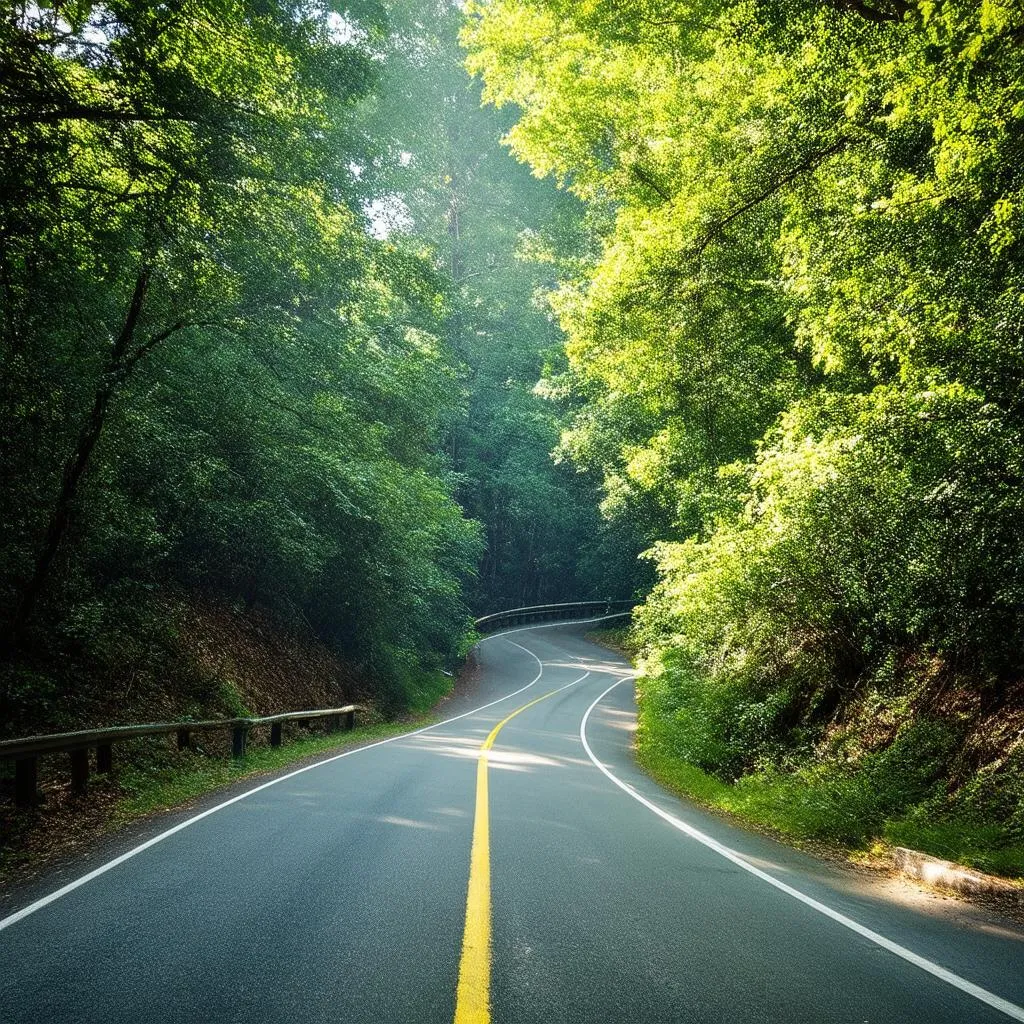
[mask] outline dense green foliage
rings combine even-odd
[[[466,75],[457,36],[464,17],[459,7],[443,0],[407,0],[392,10],[392,33],[382,86],[368,116],[388,134],[381,147],[392,156],[366,171],[376,184],[380,209],[396,208],[412,237],[428,240],[449,278],[452,307],[446,334],[464,369],[465,406],[447,441],[452,463],[460,477],[457,498],[485,530],[485,552],[469,596],[473,607],[482,612],[522,605],[590,597],[629,597],[648,575],[635,558],[645,544],[628,523],[609,523],[598,514],[600,476],[551,459],[559,435],[558,406],[534,391],[546,365],[563,363],[560,332],[543,297],[557,286],[565,252],[590,243],[580,228],[581,205],[510,160],[499,141],[514,119],[480,104],[480,86]]]
[[[454,501],[451,468],[440,449],[458,405],[458,365],[445,340],[446,284],[432,261],[410,247],[371,237],[359,183],[351,168],[371,146],[358,112],[377,78],[373,60],[385,23],[369,9],[358,24],[309,3],[186,3],[173,9],[127,1],[46,8],[15,4],[2,19],[0,277],[3,283],[2,404],[5,473],[0,593],[7,642],[2,717],[28,714],[41,686],[24,663],[84,659],[114,674],[149,650],[158,627],[155,595],[169,587],[199,589],[244,602],[260,602],[310,626],[373,679],[383,699],[398,703],[418,671],[454,657],[469,620],[461,589],[479,557],[478,530]]]
[[[1024,662],[1023,465],[1024,275],[1021,232],[1024,190],[1024,10],[1004,0],[787,0],[694,0],[567,3],[562,0],[490,0],[474,4],[464,38],[488,99],[520,110],[507,142],[540,175],[551,175],[584,203],[595,250],[551,299],[567,339],[568,371],[549,382],[577,408],[560,448],[580,465],[603,471],[607,513],[644,524],[660,581],[638,620],[647,661],[643,726],[676,756],[730,781],[750,773],[794,772],[835,792],[850,825],[821,828],[835,838],[863,840],[913,807],[929,821],[996,822],[1002,844],[1024,839],[1020,677]]]
[[[577,236],[577,203],[515,164],[498,142],[510,119],[484,108],[457,41],[463,13],[449,3],[191,2],[169,6],[119,0],[110,3],[10,4],[0,20],[0,250],[3,465],[0,552],[0,715],[7,728],[73,723],[86,711],[72,696],[136,674],[162,672],[175,643],[176,609],[211,599],[239,608],[256,605],[327,644],[392,709],[416,703],[465,648],[471,615],[513,604],[631,593],[643,575],[640,540],[596,512],[599,477],[553,461],[558,407],[533,391],[546,364],[560,360],[558,326],[535,294],[556,285],[547,235]]]
[[[0,415],[3,425],[0,713],[9,724],[49,718],[80,667],[94,681],[160,664],[163,610],[190,595],[264,606],[331,647],[395,709],[426,694],[465,646],[472,611],[572,598],[627,597],[658,579],[636,625],[645,660],[639,749],[650,764],[679,766],[765,820],[784,805],[793,833],[847,841],[931,835],[934,849],[1019,849],[1024,839],[1024,546],[1024,269],[1024,13],[1006,0],[621,0],[477,0],[465,10],[444,0],[326,4],[304,0],[196,0],[170,6],[115,0],[43,6],[9,3],[0,22]]]

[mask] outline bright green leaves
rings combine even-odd
[[[668,69],[660,56],[627,40],[617,45],[605,45],[580,27],[574,13],[554,11],[544,5],[529,6],[510,3],[489,3],[470,6],[470,20],[462,39],[471,52],[466,66],[485,75],[484,99],[500,106],[509,102],[522,109],[520,119],[507,136],[513,153],[530,164],[537,175],[552,174],[583,197],[592,198],[608,173],[619,170],[622,149],[642,154],[647,150],[642,134],[650,130],[644,115],[659,103],[660,85],[668,80]]]
[[[340,19],[325,5],[286,1],[196,0],[170,6],[114,0],[110,4],[27,12],[1,21],[0,150],[0,271],[5,284],[0,353],[4,362],[0,406],[14,457],[0,497],[8,527],[0,547],[0,610],[19,646],[76,622],[74,656],[87,660],[117,646],[108,634],[128,605],[146,610],[165,587],[211,590],[229,599],[267,604],[332,644],[398,707],[419,669],[453,659],[469,622],[462,591],[479,554],[479,532],[456,503],[443,443],[464,399],[455,362],[443,335],[448,296],[436,268],[421,250],[370,236],[364,209],[373,194],[353,172],[373,149],[356,106],[374,87],[383,22],[376,2],[346,7]]]
[[[559,450],[578,464],[604,472],[606,513],[646,525],[661,578],[642,620],[649,648],[676,647],[685,673],[708,675],[716,687],[749,686],[751,704],[781,700],[780,730],[836,711],[838,687],[855,687],[915,655],[1006,683],[1019,669],[1023,551],[1010,523],[1020,515],[1024,284],[1020,269],[1024,60],[1019,6],[1001,2],[835,4],[723,2],[676,5],[659,18],[643,4],[568,6],[553,0],[494,0],[475,5],[464,37],[490,100],[522,108],[509,144],[538,174],[551,174],[585,200],[597,255],[575,264],[550,301],[566,337],[567,372],[547,385],[576,404]]]

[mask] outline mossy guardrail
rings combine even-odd
[[[187,720],[172,722],[119,726],[57,734],[38,735],[0,742],[0,760],[14,761],[15,770],[15,804],[19,807],[31,807],[36,803],[38,794],[38,758],[43,755],[69,753],[72,792],[86,792],[90,773],[89,750],[95,749],[96,773],[107,774],[113,770],[113,744],[141,737],[176,734],[179,750],[192,747],[192,734],[203,731],[231,730],[232,757],[244,758],[249,732],[255,727],[270,726],[270,746],[279,746],[282,741],[282,724],[287,721],[309,722],[315,719],[327,719],[328,729],[354,728],[356,712],[366,710],[362,705],[349,704],[343,707],[289,712],[268,716],[195,721]]]
[[[502,611],[484,616],[475,620],[475,625],[478,631],[485,634],[495,632],[509,626],[558,621],[628,615],[639,602],[635,600],[572,602],[522,607]]]

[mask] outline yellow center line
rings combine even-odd
[[[573,682],[543,695],[519,707],[494,726],[481,746],[477,769],[475,814],[467,895],[465,924],[457,990],[454,1024],[490,1024],[491,924],[490,852],[489,841],[488,766],[487,752],[491,750],[500,731],[509,721],[524,711],[585,678],[589,672]]]

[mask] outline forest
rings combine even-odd
[[[584,205],[597,251],[550,296],[565,337],[567,368],[546,385],[571,403],[559,451],[603,477],[603,511],[641,523],[659,579],[636,620],[642,654],[640,757],[653,769],[712,799],[799,836],[859,843],[881,834],[990,866],[1024,866],[1024,581],[1022,459],[1024,324],[1024,8],[1001,0],[826,0],[584,3],[497,0],[475,4],[465,33],[471,69],[485,78],[485,99],[518,113],[507,144],[540,175],[551,176]]]
[[[631,637],[641,656],[639,758],[656,775],[801,837],[859,844],[881,835],[1003,871],[1024,866],[1024,237],[1024,10],[1010,0],[365,0],[187,0],[9,3],[0,28],[0,252],[4,530],[0,540],[0,722],[5,733],[103,715],[127,674],[155,681],[175,649],[182,614],[200,608],[256,609],[334,651],[381,706],[399,711],[435,688],[473,641],[472,616],[539,601],[641,598]]]
[[[126,713],[105,699],[129,675],[155,679],[196,607],[257,608],[335,651],[379,705],[400,710],[459,656],[471,636],[471,613],[582,596],[630,596],[640,543],[599,517],[596,477],[552,462],[558,408],[533,392],[545,365],[560,358],[554,319],[533,297],[554,282],[550,265],[518,259],[525,239],[542,248],[546,231],[574,237],[577,204],[519,167],[499,146],[508,119],[482,107],[457,41],[462,12],[444,1],[333,8],[315,3],[212,0],[164,8],[146,2],[9,4],[0,39],[0,273],[2,280],[3,533],[0,537],[0,718],[5,732],[78,725],[84,718]],[[203,704],[216,680],[197,680],[190,692]]]

